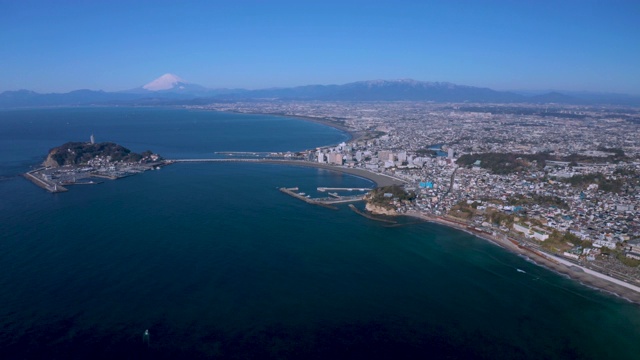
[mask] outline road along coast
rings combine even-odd
[[[527,257],[537,264],[569,277],[583,284],[621,297],[636,304],[640,304],[640,286],[622,281],[607,275],[592,270],[577,264],[572,263],[562,258],[520,245],[517,241],[511,240],[505,235],[494,235],[487,232],[470,231],[468,225],[441,217],[432,216],[415,212],[406,212],[405,215],[446,226],[467,232],[500,246],[514,253]],[[375,182],[377,187],[403,184],[400,180],[384,175],[375,173],[362,169],[340,167],[318,163],[302,161],[270,160],[260,160],[262,162],[314,167],[341,172],[365,178]]]
[[[547,268],[564,275],[585,285],[603,291],[614,294],[636,304],[640,304],[640,286],[628,283],[568,261],[559,257],[522,246],[516,240],[510,240],[506,235],[495,235],[484,232],[470,231],[467,225],[460,222],[453,221],[442,217],[431,216],[415,212],[407,212],[405,215],[464,231],[502,247],[507,250],[526,257],[539,265]]]
[[[401,185],[405,183],[401,180],[387,175],[372,172],[364,169],[330,165],[316,162],[293,160],[270,160],[260,160],[260,162],[287,165],[311,167],[344,173],[367,179],[375,183],[377,187],[396,185]]]
[[[176,163],[210,162],[233,162],[256,163],[263,163],[283,165],[294,166],[300,166],[317,168],[344,173],[367,179],[375,183],[378,187],[404,184],[404,181],[388,175],[373,172],[359,168],[352,168],[332,165],[315,162],[300,160],[261,159],[235,159],[231,158],[219,159],[206,159],[177,159],[165,161],[165,165]]]
[[[557,257],[522,245],[504,235],[496,235],[483,231],[473,231],[467,224],[442,217],[433,216],[414,211],[410,211],[400,215],[404,215],[435,223],[464,231],[491,242],[512,252],[526,257],[540,265],[567,276],[588,286],[617,295],[634,303],[640,304],[640,286],[625,282]],[[378,187],[404,184],[401,180],[385,175],[371,172],[363,169],[334,166],[320,163],[297,160],[251,159],[184,159],[175,162],[197,161],[270,163],[283,165],[312,167],[341,172],[360,177],[373,181]]]

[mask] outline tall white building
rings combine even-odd
[[[398,161],[402,162],[407,161],[407,155],[406,151],[402,151],[397,154]]]

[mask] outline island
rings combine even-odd
[[[149,150],[138,154],[118,144],[111,142],[94,143],[93,136],[91,142],[68,142],[50,150],[41,167],[28,172],[24,176],[38,186],[50,192],[55,193],[69,191],[65,186],[74,185],[88,185],[101,183],[96,179],[108,179],[113,180],[150,170],[155,170],[169,163],[160,156]]]
[[[366,201],[364,212],[351,205],[352,210],[376,220],[401,226],[389,218],[374,215],[406,215],[418,220],[437,223],[471,233],[584,283],[640,303],[640,166],[640,112],[634,109],[569,106],[552,108],[525,104],[516,105],[397,103],[293,103],[251,102],[187,107],[202,110],[231,111],[243,113],[281,113],[334,125],[337,118],[352,134],[350,141],[299,151],[252,153],[216,153],[214,158],[161,160],[156,154],[144,153],[139,157],[112,145],[99,150],[94,145],[69,143],[51,151],[43,168],[25,174],[31,181],[52,192],[64,191],[61,185],[78,184],[81,176],[115,178],[173,163],[212,162],[248,162],[317,167],[368,178],[376,183],[377,189],[317,188],[319,192],[327,191],[327,197],[312,198],[295,187],[281,188],[282,192],[311,204],[337,209],[336,204]]]

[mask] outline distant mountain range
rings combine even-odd
[[[531,96],[505,91],[498,91],[487,88],[460,85],[444,82],[425,82],[408,79],[363,81],[339,85],[311,85],[287,88],[272,88],[256,90],[236,89],[211,89],[185,81],[173,74],[166,74],[151,82],[138,88],[117,92],[109,92],[89,90],[78,90],[66,93],[56,93],[42,94],[27,90],[7,91],[0,94],[0,108],[83,105],[159,105],[202,104],[226,101],[267,100],[308,100],[331,101],[412,101],[494,103],[547,103],[587,105],[599,104],[640,106],[640,96],[605,93],[566,93],[552,92]]]

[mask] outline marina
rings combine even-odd
[[[364,201],[364,195],[342,196],[336,196],[321,198],[314,198],[308,197],[303,193],[298,193],[299,187],[285,188],[283,187],[278,189],[284,193],[298,199],[310,204],[333,208],[335,209],[334,204],[355,202]]]
[[[27,172],[23,174],[24,177],[39,187],[52,193],[68,192],[68,189],[64,186],[79,185],[96,185],[102,183],[102,181],[96,181],[91,179],[100,179],[115,180],[134,175],[146,171],[154,169],[158,169],[162,166],[170,164],[172,162],[159,162],[151,164],[128,164],[111,169],[86,167],[86,165],[74,166],[65,166],[56,168],[46,167],[41,167]]]
[[[109,169],[95,168],[83,166],[68,166],[56,168],[43,167],[27,172],[24,176],[38,186],[52,193],[68,191],[62,185],[71,185],[88,178],[98,178],[114,180],[129,176],[149,170],[156,169],[176,163],[260,163],[312,167],[335,171],[365,178],[372,181],[378,186],[382,186],[403,184],[403,180],[361,169],[335,166],[300,160],[288,160],[261,158],[188,158],[186,159],[173,159],[147,164],[126,164],[117,168]],[[345,196],[337,195],[335,191],[362,192],[368,192],[373,188],[317,187],[317,191],[322,192],[332,191],[327,198],[319,198],[314,200],[324,204],[328,204],[361,201],[362,195]]]
[[[41,169],[38,169],[31,171],[24,174],[24,177],[36,185],[52,193],[66,192],[68,189],[52,181],[47,179],[44,177],[40,177],[36,176]]]
[[[339,176],[346,166],[326,165],[326,171],[317,171],[305,162],[291,162],[292,166],[272,166],[287,162],[257,162],[184,163],[164,168],[162,173],[128,177],[123,184],[107,182],[98,188],[70,188],[67,196],[51,196],[18,178],[3,180],[2,223],[7,225],[2,282],[5,290],[3,325],[15,335],[3,339],[3,353],[18,358],[28,350],[38,357],[73,358],[69,348],[93,358],[124,358],[136,355],[159,358],[177,348],[201,349],[204,343],[221,350],[217,353],[170,353],[177,358],[227,358],[236,353],[248,358],[263,358],[272,343],[256,348],[256,339],[273,339],[273,345],[293,344],[291,349],[314,358],[302,349],[336,348],[324,358],[338,358],[337,353],[353,345],[352,338],[372,345],[384,335],[399,345],[385,354],[410,346],[418,357],[441,338],[462,339],[451,346],[482,348],[487,344],[517,344],[533,358],[553,358],[553,354],[569,349],[578,358],[606,358],[614,347],[619,360],[637,355],[637,307],[620,298],[588,288],[534,264],[545,260],[512,244],[518,257],[476,237],[469,225],[483,229],[480,224],[464,222],[456,232],[452,223],[407,225],[412,219],[380,217],[399,224],[368,221],[340,204],[337,212],[299,202],[304,199],[360,194],[339,189],[375,187],[363,176]],[[201,143],[172,130],[178,125],[160,123],[142,142],[174,159],[212,157],[211,137],[228,149],[234,144],[224,143],[229,126],[211,126]],[[25,154],[21,168],[12,168],[8,157],[3,164],[8,175],[26,172],[49,144],[46,139],[35,145],[29,142],[11,153]],[[110,116],[112,126],[126,130],[102,135],[144,149],[134,138],[135,122],[125,116]],[[46,128],[53,114],[48,110],[37,123],[63,141],[71,135],[79,138],[87,130],[61,126]],[[80,113],[77,120],[95,121],[105,109],[91,109],[91,113]],[[164,147],[150,140],[169,144],[179,138],[194,149],[188,153],[176,145]],[[276,190],[283,186],[303,195],[295,201]],[[75,109],[59,113],[58,125],[74,119]],[[161,110],[145,110],[145,119],[161,118]],[[184,113],[187,120],[195,116],[227,116],[223,114]],[[292,139],[317,132],[305,129],[304,133],[286,133]],[[514,347],[500,346],[487,349],[506,353]],[[441,182],[446,192],[451,178],[448,172]],[[144,341],[145,328],[153,335],[148,346]],[[109,113],[126,114],[125,109],[108,109]],[[572,272],[571,276],[593,276],[586,272]],[[271,142],[255,149],[273,149]],[[11,132],[3,131],[5,145]],[[30,117],[19,121],[26,128]],[[384,351],[374,344],[371,351]],[[83,321],[74,321],[81,311]]]
[[[332,191],[361,191],[361,192],[373,190],[370,188],[339,188],[323,187],[319,187],[318,186],[317,191],[321,192]]]

